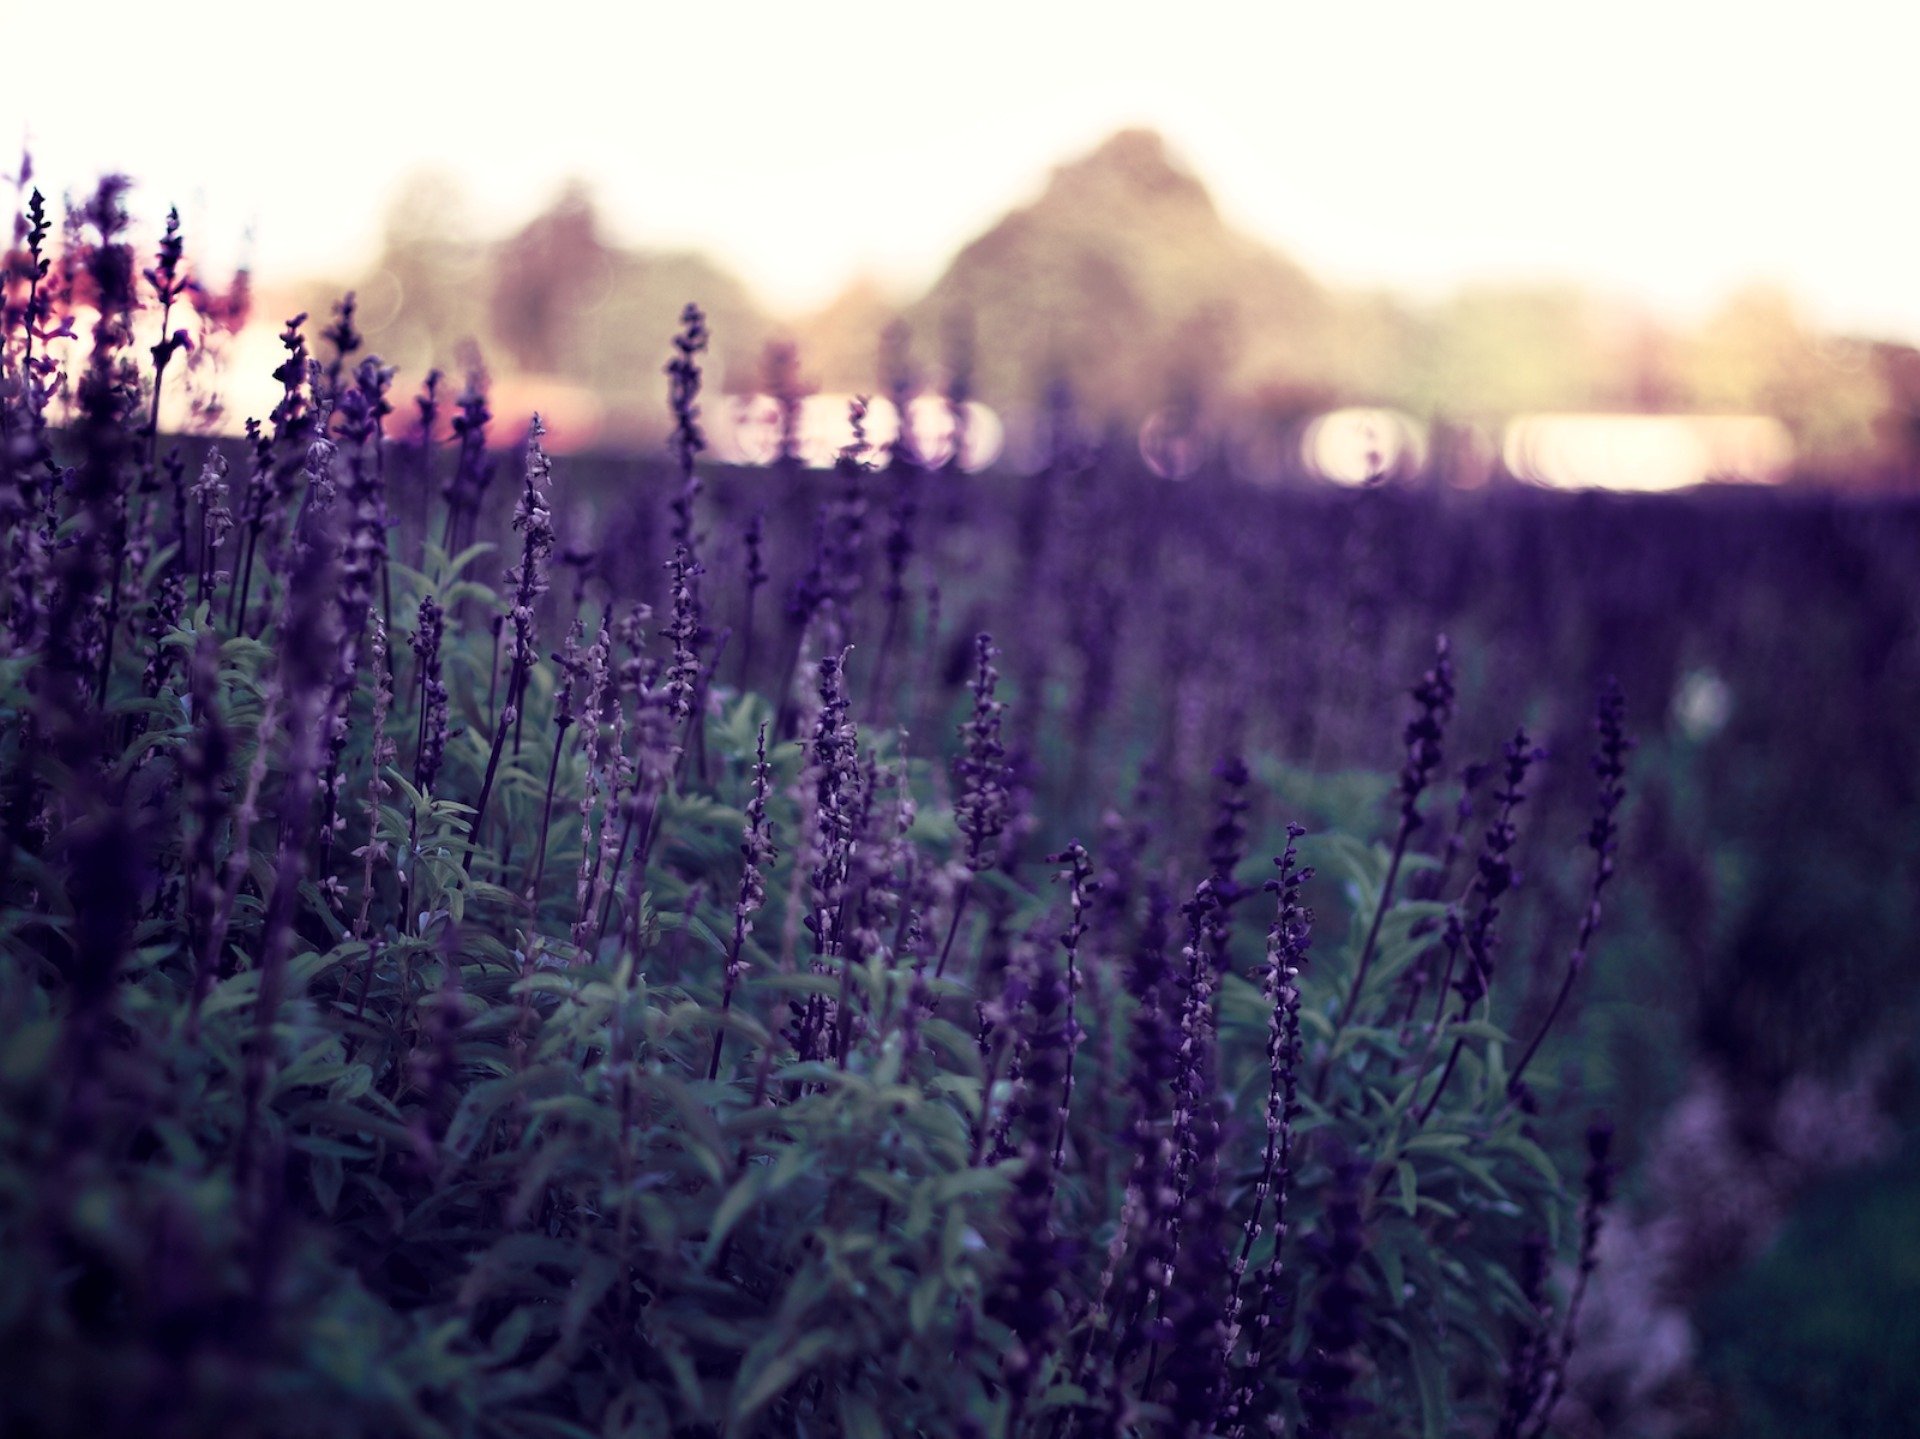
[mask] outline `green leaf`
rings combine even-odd
[[[490,1355],[489,1362],[492,1367],[501,1367],[514,1362],[532,1332],[534,1312],[529,1308],[520,1307],[512,1310],[494,1331],[489,1344]]]
[[[34,1021],[23,1025],[0,1044],[0,1078],[16,1083],[36,1077],[44,1071],[53,1052],[60,1029],[59,1021],[49,1018]]]
[[[1489,1141],[1489,1147],[1508,1152],[1520,1159],[1538,1173],[1548,1186],[1557,1190],[1561,1185],[1561,1177],[1551,1158],[1535,1142],[1518,1135],[1508,1135]]]
[[[933,1185],[929,1181],[914,1186],[910,1195],[905,1216],[900,1225],[901,1234],[907,1240],[916,1242],[923,1238],[931,1228],[933,1220]]]
[[[734,1227],[750,1210],[765,1191],[771,1170],[763,1165],[750,1168],[747,1174],[730,1188],[715,1210],[700,1260],[701,1269],[709,1267]]]
[[[1417,1325],[1408,1335],[1410,1361],[1413,1369],[1420,1405],[1422,1439],[1444,1439],[1448,1428],[1448,1395],[1447,1368],[1444,1358],[1425,1333],[1423,1327]]]
[[[367,1094],[372,1087],[373,1073],[371,1068],[364,1064],[354,1064],[346,1067],[329,1088],[328,1097],[331,1102],[338,1104],[348,1103]]]
[[[925,1336],[932,1325],[937,1307],[949,1291],[938,1273],[924,1276],[916,1286],[910,1299],[908,1310],[909,1328],[916,1338]]]
[[[1384,1288],[1389,1302],[1394,1309],[1399,1309],[1405,1304],[1406,1286],[1404,1266],[1397,1236],[1405,1231],[1403,1226],[1393,1226],[1396,1234],[1392,1237],[1384,1236],[1377,1238],[1370,1251],[1381,1269]]]
[[[1353,835],[1335,831],[1312,835],[1302,846],[1303,851],[1317,869],[1330,876],[1338,875],[1357,893],[1358,910],[1366,913],[1369,921],[1390,856],[1384,846],[1367,844]]]
[[[724,1135],[709,1106],[699,1099],[685,1083],[673,1076],[661,1073],[642,1076],[642,1085],[667,1099],[685,1126],[681,1137],[689,1151],[703,1164],[715,1184],[723,1183],[732,1160]]]
[[[778,992],[812,994],[834,997],[840,992],[840,981],[837,976],[804,973],[763,975],[754,980],[754,987],[763,990],[770,989]]]
[[[875,1167],[864,1167],[855,1172],[855,1179],[861,1186],[878,1195],[891,1204],[904,1204],[910,1195],[907,1182],[901,1177]]]
[[[321,1152],[313,1155],[310,1160],[310,1175],[317,1203],[324,1214],[331,1217],[335,1214],[344,1182],[344,1165],[336,1154]]]
[[[787,1336],[773,1335],[749,1352],[736,1379],[728,1414],[729,1432],[742,1432],[749,1421],[834,1348],[837,1336],[831,1327],[821,1327],[793,1339],[787,1347],[770,1353]]]
[[[464,1160],[473,1153],[501,1107],[514,1096],[530,1086],[530,1074],[539,1079],[533,1071],[513,1078],[489,1080],[473,1085],[462,1097],[448,1126],[443,1143],[447,1152]]]
[[[1490,1043],[1504,1043],[1510,1038],[1499,1025],[1484,1019],[1458,1021],[1449,1025],[1446,1032],[1455,1037],[1477,1038]]]
[[[883,1424],[879,1413],[870,1400],[848,1389],[842,1392],[840,1406],[842,1433],[849,1439],[889,1439],[889,1432]]]
[[[1011,1187],[1010,1164],[994,1168],[975,1168],[944,1176],[933,1181],[933,1202],[937,1205],[945,1205],[963,1197],[977,1195],[1003,1196]]]
[[[471,544],[449,560],[443,573],[445,579],[450,580],[460,575],[471,563],[497,549],[492,541],[482,541]]]

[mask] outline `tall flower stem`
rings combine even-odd
[[[1411,691],[1418,709],[1404,731],[1407,757],[1400,776],[1401,818],[1376,907],[1349,986],[1329,1039],[1326,1058],[1315,1081],[1313,1095],[1316,1102],[1324,1099],[1336,1060],[1340,1040],[1356,1009],[1378,944],[1379,937],[1411,836],[1423,821],[1417,805],[1442,759],[1441,745],[1455,695],[1449,642],[1443,634],[1437,639],[1435,662]]]
[[[1611,681],[1601,695],[1596,723],[1600,738],[1591,766],[1600,783],[1595,816],[1587,841],[1596,858],[1587,907],[1561,985],[1547,1013],[1509,1077],[1508,1096],[1519,1096],[1525,1073],[1560,1014],[1584,968],[1601,916],[1601,895],[1615,872],[1618,828],[1615,813],[1624,797],[1625,756],[1634,743],[1625,733],[1625,700],[1617,681]]]
[[[479,834],[489,805],[507,736],[517,720],[529,672],[537,657],[532,606],[547,587],[543,563],[556,541],[545,490],[551,469],[540,443],[545,431],[539,416],[534,414],[528,439],[524,488],[513,519],[513,527],[524,534],[521,563],[508,573],[509,583],[515,588],[510,616],[514,629],[514,643],[504,704],[499,713],[480,792],[468,830],[468,846],[462,868],[470,874]]]
[[[969,873],[960,882],[956,892],[953,912],[934,974],[935,979],[943,978],[946,967],[972,891],[972,877]]]

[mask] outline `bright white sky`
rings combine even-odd
[[[575,174],[595,184],[619,233],[633,242],[704,247],[778,308],[815,306],[862,270],[906,289],[927,283],[957,246],[1041,186],[1048,170],[1126,124],[1157,127],[1211,187],[1228,217],[1332,279],[1435,295],[1470,279],[1572,277],[1689,318],[1756,278],[1786,283],[1821,323],[1920,341],[1920,183],[1914,172],[1920,7],[1889,0],[1833,0],[1793,7],[1680,0],[1508,0],[1129,3],[702,0],[459,6],[402,1],[88,3],[67,23],[56,5],[0,0],[0,35],[25,42],[0,93],[0,152],[27,136],[47,189],[78,188],[109,167],[137,177],[146,219],[179,202],[197,248],[228,256],[251,227],[260,278],[350,274],[372,254],[383,208],[411,172],[439,166],[465,183],[482,228],[507,229]]]

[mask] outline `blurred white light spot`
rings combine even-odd
[[[766,394],[727,396],[723,411],[727,424],[713,426],[714,455],[723,462],[761,466],[772,464],[778,458],[782,428],[781,408],[777,400]]]
[[[769,466],[779,457],[783,422],[780,404],[772,395],[729,396],[723,411],[727,424],[715,427],[715,456],[725,462]],[[811,468],[830,468],[853,438],[850,410],[853,395],[815,394],[802,399],[796,421],[800,461]],[[948,402],[940,397],[924,396],[909,403],[909,422],[921,460],[932,467],[944,464],[953,451],[955,426]],[[998,458],[1005,444],[1005,430],[996,412],[981,403],[967,403],[961,469],[972,472],[986,468]],[[897,410],[887,398],[870,396],[864,422],[868,464],[882,464],[899,431]]]
[[[908,403],[908,427],[921,464],[934,468],[946,464],[953,455],[956,424],[952,405],[943,397],[923,394]],[[964,421],[959,467],[970,474],[984,470],[998,458],[1005,445],[1005,428],[996,412],[976,401],[967,401],[963,407]]]
[[[1425,438],[1419,426],[1409,417],[1397,411],[1385,409],[1347,408],[1321,415],[1310,423],[1301,438],[1301,459],[1308,469],[1321,477],[1342,484],[1361,484],[1376,477],[1417,471],[1424,462]]]
[[[1556,488],[1592,488],[1641,491],[1667,491],[1717,481],[1777,483],[1788,475],[1793,459],[1792,441],[1783,423],[1769,416],[1545,414],[1518,417],[1507,426],[1502,449],[1505,468],[1519,479]]]
[[[1725,728],[1733,710],[1733,693],[1730,686],[1711,669],[1698,669],[1686,674],[1677,688],[1671,704],[1672,717],[1685,735],[1696,742],[1712,739]]]
[[[802,461],[812,468],[831,468],[842,450],[855,441],[850,409],[854,397],[850,395],[818,394],[805,397],[801,402],[799,418],[799,444]],[[863,423],[864,436],[870,450],[863,458],[871,464],[883,458],[883,448],[891,443],[899,431],[897,414],[891,402],[882,397],[870,397]]]

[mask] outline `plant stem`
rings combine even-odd
[[[950,924],[934,974],[936,980],[943,977],[966,906],[972,891],[972,876],[970,873],[962,883],[956,897],[954,912]]]
[[[1415,821],[1410,817],[1402,820],[1366,939],[1359,957],[1352,982],[1332,1031],[1328,1046],[1327,1057],[1316,1078],[1313,1094],[1315,1102],[1323,1101],[1336,1059],[1339,1041],[1354,1012],[1376,949],[1385,914],[1390,906],[1393,888],[1400,870]]]

